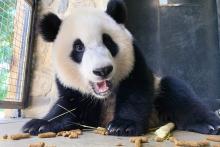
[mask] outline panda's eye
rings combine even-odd
[[[76,39],[73,44],[73,49],[70,55],[70,56],[73,60],[74,61],[78,63],[80,63],[82,60],[85,49],[85,47],[83,43],[80,39]]]
[[[75,52],[80,52],[78,53],[84,52],[85,48],[83,44],[80,39],[77,39],[74,43],[73,47]]]

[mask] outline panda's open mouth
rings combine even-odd
[[[111,81],[105,80],[98,82],[90,82],[91,85],[93,90],[95,93],[96,94],[100,96],[108,96],[111,92],[112,88],[112,84]]]

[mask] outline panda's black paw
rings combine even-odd
[[[196,124],[186,125],[184,130],[194,132],[205,134],[218,135],[220,134],[220,126],[217,126],[206,123],[200,123]]]
[[[131,120],[123,119],[116,119],[112,121],[108,124],[107,128],[109,135],[122,136],[135,136],[143,134],[143,128],[141,128],[138,124]]]
[[[33,119],[31,120],[25,124],[22,128],[22,131],[25,133],[30,133],[32,135],[39,135],[37,134],[42,133],[50,131],[54,132],[56,131],[52,125],[52,123],[46,120],[40,119]]]

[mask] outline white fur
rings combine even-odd
[[[69,16],[64,19],[60,27],[60,29],[54,43],[54,49],[53,58],[56,71],[58,77],[63,84],[68,87],[72,88],[77,89],[86,94],[92,93],[91,87],[88,82],[98,80],[91,71],[95,68],[98,68],[106,65],[111,64],[115,67],[111,75],[114,87],[123,79],[129,74],[133,67],[134,61],[133,44],[132,46],[133,40],[132,36],[124,26],[118,24],[108,15],[104,12],[100,10],[94,9],[87,9],[77,9]],[[86,49],[81,64],[76,63],[70,58],[70,54],[73,48],[72,47],[74,40],[80,38],[84,44]],[[104,33],[109,34],[114,41],[119,47],[119,51],[117,55],[113,58],[108,50],[104,45],[102,41],[102,34]]]
[[[91,48],[87,49],[83,56],[83,59],[81,65],[81,73],[84,77],[85,78],[89,79],[87,80],[92,80],[94,82],[100,81],[101,80],[99,76],[96,76],[93,72],[93,70],[111,65],[114,67],[113,59],[109,51],[105,48],[101,46],[92,46]],[[110,79],[114,73],[114,71],[109,75]]]

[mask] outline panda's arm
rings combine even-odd
[[[47,131],[57,132],[65,130],[75,129],[78,128],[82,128],[76,124],[80,124],[92,126],[96,127],[98,123],[99,116],[100,110],[99,103],[95,103],[93,106],[89,97],[86,97],[82,95],[79,91],[72,89],[66,87],[61,84],[59,80],[57,80],[57,86],[59,93],[59,98],[57,101],[44,118],[40,119],[34,119],[26,123],[23,127],[23,132],[33,134],[31,135],[36,135],[43,132],[49,132]]]
[[[116,99],[116,107],[115,116],[112,122],[109,124],[108,129],[111,135],[123,135],[125,136],[130,135],[139,135],[146,132],[147,131],[149,114],[150,116],[152,109],[152,104],[153,96],[154,92],[153,85],[154,78],[152,73],[148,68],[145,63],[144,59],[141,55],[141,54],[137,48],[135,48],[135,59],[136,59],[133,70],[130,74],[126,79],[122,81],[119,87]]]

